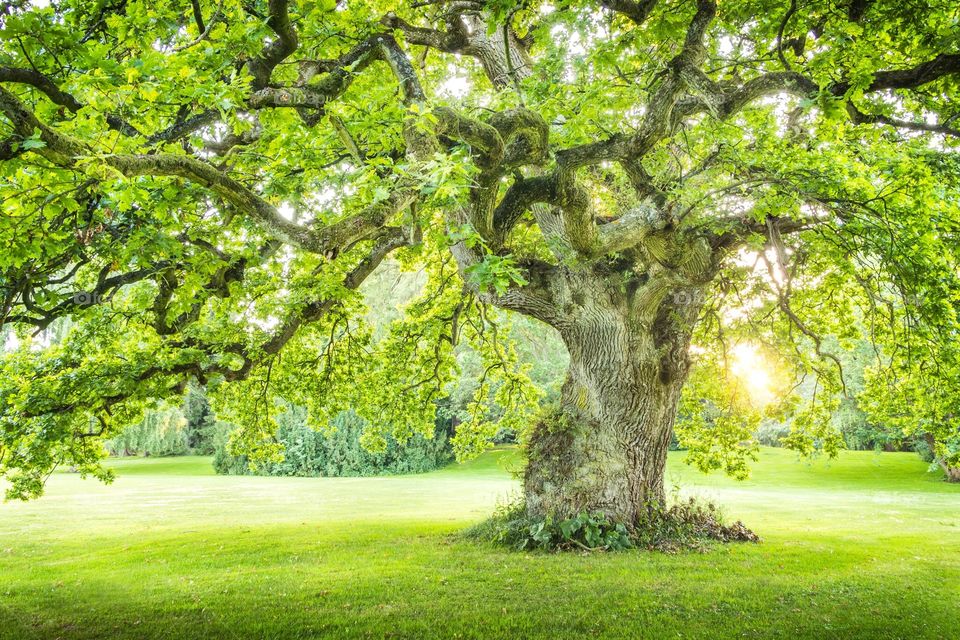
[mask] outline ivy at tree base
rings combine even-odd
[[[641,521],[629,524],[615,521],[601,512],[592,513],[584,512],[570,518],[530,517],[525,501],[519,500],[500,507],[491,518],[467,530],[464,535],[468,539],[495,544],[517,550],[566,551],[618,551],[630,549],[641,549],[671,553],[687,550],[704,550],[713,542],[761,542],[760,537],[738,520],[730,525],[724,524],[716,507],[711,503],[702,503],[690,498],[667,507],[651,506],[644,510],[645,515]]]

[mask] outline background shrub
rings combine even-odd
[[[757,429],[755,433],[756,440],[762,445],[774,447],[783,447],[781,439],[790,433],[790,428],[787,423],[773,420],[764,420]]]
[[[142,421],[125,427],[118,435],[104,443],[109,453],[116,456],[165,456],[188,455],[210,455],[215,452],[217,439],[224,441],[232,426],[217,420],[212,411],[204,389],[196,384],[189,384],[180,407],[173,406],[146,412]]]
[[[276,436],[284,451],[284,460],[260,465],[251,471],[246,456],[235,456],[230,453],[225,438],[219,439],[214,458],[214,467],[218,473],[242,475],[249,474],[280,476],[368,476],[426,472],[443,466],[454,460],[449,440],[450,421],[438,421],[433,439],[416,434],[403,444],[388,436],[386,450],[381,453],[371,453],[360,445],[360,437],[366,422],[352,412],[341,412],[332,422],[333,431],[317,431],[307,426],[306,411],[301,407],[289,405],[285,411],[277,416],[278,429]]]
[[[136,455],[157,456],[186,455],[189,451],[186,420],[177,408],[148,411],[141,422],[128,426],[117,436],[104,443],[111,455],[128,456]]]

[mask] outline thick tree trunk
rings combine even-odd
[[[571,356],[570,367],[557,413],[537,426],[529,441],[529,462],[525,477],[525,495],[530,516],[570,517],[578,513],[598,511],[629,526],[637,523],[645,509],[664,502],[664,469],[680,395],[689,368],[688,351],[691,328],[699,307],[690,298],[665,299],[646,322],[614,302],[599,297],[582,304],[573,322],[560,330]]]

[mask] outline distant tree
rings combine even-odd
[[[192,381],[187,388],[180,410],[186,422],[187,445],[192,452],[202,455],[213,455],[215,446],[214,442],[217,426],[217,420],[204,389]]]
[[[256,456],[275,452],[274,396],[302,405],[318,425],[350,406],[368,422],[363,441],[373,451],[434,428],[435,403],[455,376],[455,344],[469,341],[484,362],[472,409],[453,441],[461,456],[481,450],[496,429],[483,407],[491,398],[504,409],[500,426],[527,430],[526,503],[531,516],[599,511],[630,527],[664,498],[664,468],[681,394],[691,368],[691,342],[707,350],[750,335],[771,344],[817,381],[809,402],[792,410],[791,443],[802,449],[821,436],[845,388],[823,335],[851,342],[863,317],[889,364],[936,363],[956,355],[937,346],[956,341],[960,245],[957,2],[736,0],[575,0],[556,4],[502,0],[409,3],[264,0],[54,1],[47,6],[3,4],[0,56],[0,196],[5,204],[0,236],[0,319],[28,335],[67,315],[75,323],[62,343],[43,349],[28,344],[3,359],[0,374],[0,468],[17,496],[36,495],[51,467],[63,461],[102,475],[95,441],[131,419],[144,399],[171,396],[191,376],[213,389],[218,413],[243,426],[235,441]],[[528,316],[555,328],[569,353],[569,366],[556,412],[533,419],[539,396],[511,343],[497,329],[491,306]],[[405,267],[425,269],[425,289],[379,341],[373,339],[357,289],[391,253]],[[700,426],[743,425],[720,414]]]
[[[188,434],[183,416],[174,406],[169,408],[146,411],[140,421],[125,426],[113,437],[105,443],[106,448],[112,455],[125,456],[168,456],[185,455],[191,452],[188,440]]]

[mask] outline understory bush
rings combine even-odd
[[[709,542],[759,541],[759,537],[739,521],[725,526],[717,508],[711,503],[702,503],[692,499],[676,502],[668,507],[655,506],[648,509],[644,518],[632,527],[614,521],[602,513],[583,512],[569,518],[533,518],[528,515],[524,501],[520,499],[499,506],[491,518],[467,530],[464,535],[470,539],[489,542],[518,550],[571,551],[614,551],[637,548],[673,553],[685,549],[703,549]]]
[[[386,450],[376,453],[364,449],[360,443],[365,421],[352,412],[342,412],[333,419],[331,430],[317,431],[307,425],[306,412],[302,407],[291,405],[277,419],[278,427],[276,438],[283,448],[283,460],[263,463],[252,469],[246,456],[231,454],[226,440],[219,443],[214,456],[214,469],[220,474],[287,476],[360,476],[385,475],[426,472],[444,466],[453,460],[452,449],[448,441],[448,424],[439,422],[432,439],[419,434],[414,435],[403,444],[388,436]]]

